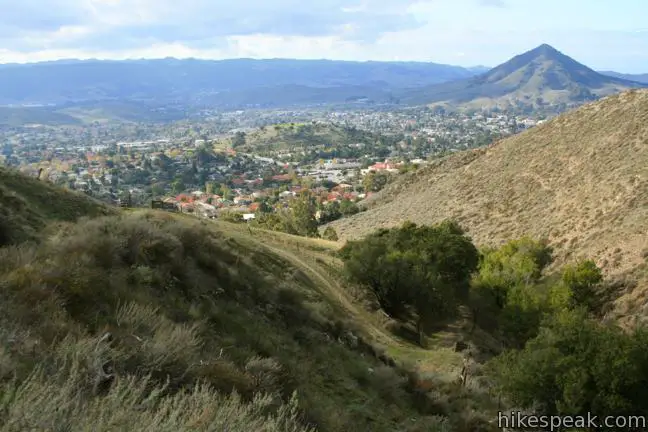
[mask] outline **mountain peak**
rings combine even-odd
[[[539,57],[543,57],[555,60],[559,60],[564,61],[571,58],[560,51],[559,50],[548,44],[545,43],[540,45],[533,49],[519,55],[518,58],[522,58],[528,61],[535,59]]]
[[[549,44],[544,43],[530,51],[534,52],[543,53],[560,53],[559,51]]]
[[[547,44],[542,44],[533,49],[518,55],[480,75],[460,82],[437,85],[426,102],[449,102],[455,105],[462,104],[472,104],[479,107],[484,107],[485,102],[497,106],[524,105],[531,108],[563,105],[564,106],[577,104],[632,88],[642,87],[642,84],[600,74]]]

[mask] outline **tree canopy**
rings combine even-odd
[[[449,317],[455,312],[459,300],[467,296],[471,273],[478,267],[478,252],[471,240],[455,222],[447,221],[435,226],[421,226],[408,222],[397,228],[379,230],[362,240],[348,242],[340,252],[345,264],[346,273],[352,281],[366,287],[375,297],[385,312],[397,319],[404,320],[415,319],[419,335],[422,339],[424,331],[431,323]]]
[[[648,409],[648,333],[642,329],[628,333],[616,326],[601,324],[590,318],[583,307],[571,311],[563,310],[552,317],[541,330],[538,336],[527,343],[523,350],[510,350],[492,360],[490,364],[498,386],[514,406],[533,409],[547,415],[587,416],[587,412],[602,418],[613,415],[620,416],[647,415]]]

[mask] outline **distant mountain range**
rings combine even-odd
[[[216,61],[196,60],[159,59],[154,60],[104,61],[62,61],[21,65],[13,64],[0,66],[0,104],[59,104],[73,102],[118,99],[165,102],[172,101],[223,105],[272,103],[278,97],[272,93],[289,92],[279,99],[279,103],[313,103],[368,98],[389,101],[389,92],[395,89],[413,88],[470,77],[484,71],[482,67],[468,69],[457,66],[417,62],[351,62],[347,61],[271,59],[267,60],[237,59]],[[338,96],[330,97],[324,93],[330,92]]]
[[[634,87],[648,86],[645,75],[625,75],[612,72],[599,73],[581,64],[548,45],[542,45],[492,69],[482,66],[468,68],[441,64],[417,62],[354,62],[346,61],[270,59],[266,60],[236,59],[215,61],[191,59],[185,60],[172,59],[111,61],[89,60],[67,60],[29,64],[0,64],[0,124],[11,125],[30,123],[54,124],[87,122],[99,119],[137,121],[166,121],[186,117],[203,109],[271,108],[320,105],[335,106],[366,106],[441,105],[449,107],[521,109],[526,112],[546,110],[559,112],[588,101]]]
[[[610,71],[600,71],[601,74],[610,76],[627,80],[648,84],[648,73],[644,74],[626,74]]]
[[[549,106],[566,108],[625,90],[645,86],[638,82],[599,73],[576,61],[547,44],[543,45],[519,55],[500,65],[480,75],[447,83],[436,84],[410,92],[400,100],[412,104],[438,103],[454,106],[458,105],[479,108],[488,107],[537,109]]]

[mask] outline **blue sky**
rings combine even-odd
[[[25,62],[71,58],[133,58],[188,57],[220,59],[241,57],[264,58],[325,58],[351,60],[406,60],[429,61],[467,66],[480,65],[493,66],[545,42],[595,69],[648,74],[648,1],[643,0],[331,0],[4,0],[0,1],[0,62]]]

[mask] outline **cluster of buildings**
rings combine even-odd
[[[314,198],[318,205],[324,205],[335,202],[349,201],[354,202],[365,198],[366,194],[355,191],[353,185],[343,183],[330,188],[319,186],[311,188],[300,185],[292,185],[280,191],[272,188],[251,192],[241,189],[232,190],[232,196],[228,197],[219,194],[207,193],[199,190],[167,197],[161,200],[162,205],[157,207],[185,213],[192,213],[197,216],[207,218],[217,218],[221,212],[241,213],[244,220],[253,219],[262,205],[267,206],[268,210],[279,209],[288,207],[291,199],[303,193],[310,193]]]

